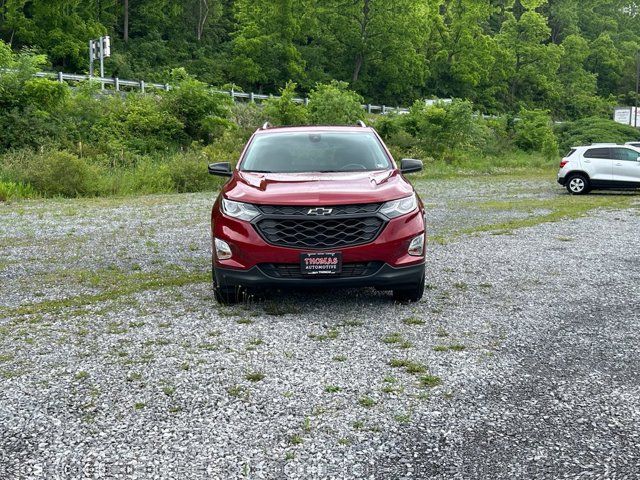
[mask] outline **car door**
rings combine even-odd
[[[640,162],[638,159],[640,155],[640,151],[629,148],[620,147],[618,148],[612,148],[614,160],[613,161],[613,181],[617,184],[628,186],[640,186]]]
[[[610,183],[612,179],[613,162],[611,148],[607,147],[594,147],[588,149],[585,151],[581,160],[582,166],[585,171],[589,176],[593,185],[604,184]]]

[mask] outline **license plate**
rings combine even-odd
[[[342,258],[341,253],[302,253],[300,256],[300,263],[301,273],[306,275],[323,274],[338,274],[341,272],[342,262]]]

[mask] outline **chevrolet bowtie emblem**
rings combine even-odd
[[[308,210],[307,214],[310,215],[330,215],[333,211],[334,210],[330,208],[316,207],[318,208],[313,208]]]

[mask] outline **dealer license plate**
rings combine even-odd
[[[342,257],[341,253],[302,253],[300,256],[300,263],[301,273],[307,275],[321,274],[325,275],[338,274],[341,272],[342,264]]]

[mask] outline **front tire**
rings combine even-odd
[[[590,188],[589,180],[586,176],[579,174],[574,174],[569,177],[567,181],[566,186],[568,192],[573,195],[583,195],[589,192]]]
[[[420,279],[414,286],[406,288],[393,289],[393,299],[398,302],[406,303],[407,302],[415,302],[420,301],[424,293],[425,287],[425,276],[424,272]]]

